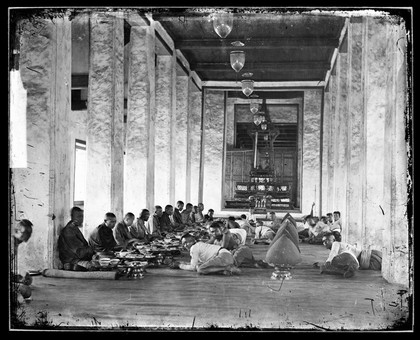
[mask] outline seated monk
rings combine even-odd
[[[194,222],[191,216],[191,214],[193,210],[193,206],[191,203],[187,203],[186,206],[185,211],[184,209],[181,213],[182,223],[184,226],[193,226],[194,224]]]
[[[117,244],[114,238],[113,233],[113,229],[116,223],[116,218],[115,214],[110,212],[105,213],[104,222],[94,229],[91,233],[88,240],[89,244],[97,254],[102,255],[114,256],[113,250]]]
[[[139,239],[135,238],[133,238],[131,234],[129,229],[132,225],[135,217],[133,213],[130,212],[125,215],[123,221],[119,222],[113,229],[113,235],[116,242],[117,246],[122,247],[122,249],[127,249],[128,246],[133,244],[136,242],[140,241]]]
[[[71,210],[71,220],[61,231],[58,241],[58,246],[59,258],[63,265],[65,270],[74,270],[78,271],[91,270],[96,268],[95,263],[91,261],[94,254],[95,253],[92,247],[91,248],[80,230],[83,224],[84,215],[83,214],[83,210],[77,207],[73,207]]]
[[[147,225],[149,217],[150,217],[150,213],[148,209],[143,209],[140,214],[135,223],[134,223],[130,226],[129,227],[130,234],[132,238],[135,238],[139,240],[149,241],[151,234],[149,233],[149,229]]]

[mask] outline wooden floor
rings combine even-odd
[[[34,276],[32,301],[25,305],[25,321],[27,325],[41,324],[52,325],[61,329],[80,327],[87,329],[134,329],[139,330],[162,329],[167,330],[184,329],[205,330],[209,329],[250,330],[373,330],[396,329],[408,315],[407,301],[396,293],[401,287],[387,283],[377,271],[359,271],[354,278],[345,279],[340,276],[322,275],[311,265],[315,262],[325,260],[329,252],[323,246],[305,244],[300,245],[303,261],[292,270],[292,280],[285,280],[279,292],[280,281],[270,280],[272,269],[243,268],[240,276],[200,275],[194,272],[162,268],[149,269],[142,280],[88,280],[49,278],[41,276]],[[268,245],[252,245],[255,259],[264,259]]]

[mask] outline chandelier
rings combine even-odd
[[[241,81],[242,85],[242,91],[247,97],[251,95],[254,89],[254,81],[249,79],[246,79]]]
[[[250,96],[251,100],[250,105],[250,111],[254,114],[256,114],[258,112],[259,108],[258,95],[254,95],[256,94]]]
[[[213,16],[213,27],[216,33],[222,38],[226,38],[230,33],[232,29],[233,25],[233,13],[221,12],[219,13],[215,13]]]
[[[230,52],[230,63],[232,68],[237,72],[238,72],[244,67],[245,61],[245,53],[242,51],[234,51]]]

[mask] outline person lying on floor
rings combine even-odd
[[[218,245],[200,242],[197,242],[193,236],[189,234],[186,234],[181,237],[181,242],[183,247],[190,252],[191,259],[190,263],[174,261],[170,265],[170,269],[179,269],[192,271],[196,271],[200,274],[205,275],[213,273],[217,273],[227,275],[237,274],[241,273],[240,269],[234,266],[234,260],[232,254],[226,249]]]
[[[116,224],[116,216],[111,212],[106,213],[104,218],[104,222],[94,229],[91,233],[88,240],[89,244],[95,252],[99,255],[107,255],[112,256],[114,255],[113,251],[117,244],[114,238],[113,233],[113,229]]]
[[[330,274],[343,275],[344,278],[349,278],[353,276],[359,267],[359,263],[358,258],[361,253],[360,247],[356,244],[352,245],[347,243],[336,241],[334,235],[331,233],[327,233],[329,234],[324,235],[322,241],[326,248],[331,250],[325,264],[314,263],[314,265],[320,267],[320,274]]]
[[[113,235],[117,245],[118,246],[125,250],[128,246],[133,245],[137,242],[141,241],[139,240],[141,239],[133,238],[132,236],[129,229],[132,225],[135,217],[133,213],[129,212],[128,212],[125,216],[123,220],[116,225],[113,229]]]
[[[268,264],[261,260],[256,261],[250,248],[245,245],[246,235],[245,229],[235,228],[230,229],[220,221],[215,221],[210,225],[209,229],[210,239],[206,242],[209,244],[213,244],[221,246],[231,252],[233,256],[235,266],[240,267],[246,267],[267,268]]]
[[[63,229],[62,229],[58,239],[58,246],[59,258],[63,265],[65,270],[72,270],[79,271],[96,269],[97,265],[92,261],[92,257],[95,253],[94,249],[90,246],[79,229],[83,226],[84,215],[83,210],[78,207],[73,207],[71,210],[71,219]]]

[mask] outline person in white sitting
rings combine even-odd
[[[323,243],[327,249],[331,249],[328,257],[324,264],[315,263],[315,266],[320,266],[320,274],[332,274],[343,275],[343,277],[348,278],[354,276],[355,272],[359,267],[359,263],[358,258],[361,253],[361,247],[357,244],[350,244],[342,242],[335,241],[335,236],[331,233],[330,233],[323,236]]]

